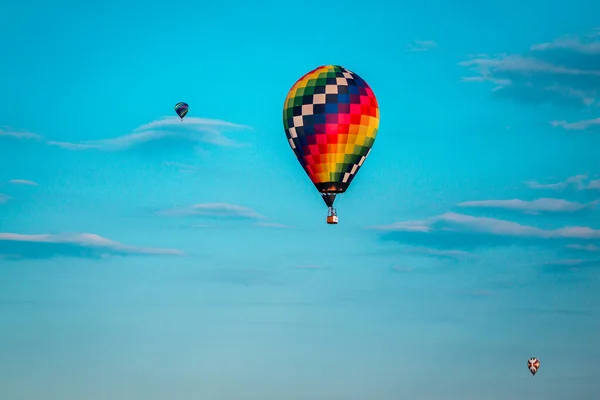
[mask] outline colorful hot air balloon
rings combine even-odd
[[[333,206],[336,195],[345,192],[367,157],[375,140],[379,124],[379,108],[375,95],[367,83],[356,74],[340,66],[329,65],[319,67],[301,77],[291,88],[284,103],[283,122],[289,144],[307,174],[322,196],[329,210],[327,221],[330,224],[337,224],[337,215]]]
[[[183,102],[180,102],[176,104],[174,108],[179,117],[180,117],[182,121],[183,119],[187,114],[189,110],[189,106],[187,103]]]
[[[535,375],[538,370],[540,366],[540,363],[538,359],[534,357],[533,357],[529,359],[527,363],[529,371],[531,372],[532,376],[536,376]]]

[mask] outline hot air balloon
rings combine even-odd
[[[187,103],[183,102],[180,102],[176,104],[174,108],[179,117],[180,117],[182,121],[183,119],[187,114],[189,110],[189,106]]]
[[[533,357],[529,359],[527,363],[529,371],[531,372],[532,376],[536,376],[535,375],[538,370],[540,366],[540,363],[538,359],[534,357]]]
[[[283,122],[288,142],[303,168],[321,195],[328,208],[327,224],[338,224],[337,214],[333,205],[337,195],[345,192],[368,156],[376,137],[379,125],[379,108],[375,95],[367,83],[355,73],[335,64],[319,67],[307,73],[292,86],[285,100],[283,114]]]

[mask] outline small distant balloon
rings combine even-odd
[[[529,370],[533,377],[536,374],[540,366],[540,362],[537,358],[533,357],[529,359],[527,363],[528,367]]]
[[[187,114],[189,110],[189,106],[187,103],[183,102],[180,102],[176,104],[174,108],[178,116],[183,120],[183,119]]]

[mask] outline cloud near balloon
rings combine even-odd
[[[27,140],[44,143],[51,146],[73,151],[97,150],[104,151],[122,151],[151,146],[164,147],[168,145],[182,145],[187,146],[201,143],[225,147],[238,147],[244,145],[224,135],[225,131],[247,131],[252,129],[251,127],[226,121],[203,118],[187,118],[182,121],[176,117],[166,117],[140,126],[128,134],[114,138],[98,140],[87,140],[74,142],[45,139],[40,135],[29,132],[10,129],[0,130],[0,138],[6,138],[16,140]]]
[[[204,218],[222,220],[238,220],[253,221],[253,225],[260,228],[279,229],[289,229],[291,226],[271,221],[265,216],[251,208],[235,204],[220,202],[209,202],[205,203],[198,203],[190,206],[171,208],[157,211],[157,215],[165,217],[187,217]],[[195,226],[204,228],[213,227],[212,225],[201,224],[200,226]]]
[[[532,200],[512,199],[467,201],[456,204],[463,212],[452,211],[423,219],[401,221],[369,228],[380,232],[381,240],[421,249],[422,253],[440,257],[444,254],[459,256],[472,255],[473,250],[498,247],[533,246],[543,248],[551,248],[558,258],[554,261],[545,263],[544,268],[548,271],[552,265],[560,265],[563,269],[567,264],[574,268],[600,265],[600,261],[597,256],[600,252],[600,228],[588,225],[599,211],[597,198],[585,203],[555,198],[539,198]],[[532,181],[526,182],[531,193],[543,190],[550,192],[562,191],[576,195],[594,195],[594,180],[584,173],[558,182],[543,184]],[[506,213],[506,218],[491,217],[484,214],[493,211]],[[517,222],[509,218],[511,214],[528,222]],[[563,215],[558,224],[556,218],[548,219],[552,215]],[[476,211],[485,215],[469,215],[468,211]],[[565,224],[565,218],[573,222]]]

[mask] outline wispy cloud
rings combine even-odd
[[[579,250],[589,252],[600,252],[600,246],[599,246],[592,244],[583,245],[579,244],[570,244],[566,246],[566,247],[570,249]]]
[[[597,50],[600,45],[598,34],[594,33],[560,38],[546,43],[534,44],[526,54],[500,54],[494,55],[480,54],[471,56],[459,65],[471,70],[475,75],[462,80],[473,82],[491,82],[496,85],[493,91],[495,95],[508,97],[521,102],[532,104],[549,102],[561,105],[585,108],[595,104],[600,86],[600,54]]]
[[[0,204],[4,204],[8,202],[9,201],[11,197],[5,194],[0,193]]]
[[[572,258],[565,259],[559,259],[547,262],[542,265],[547,271],[556,272],[564,271],[566,269],[572,271],[577,271],[581,269],[592,267],[596,267],[600,265],[600,259],[594,259]]]
[[[589,183],[588,181],[587,189],[594,190],[600,190],[600,179],[595,179],[597,180],[591,180]]]
[[[165,161],[164,160],[163,165],[170,167],[177,168],[180,172],[184,172],[189,173],[195,172],[199,169],[196,166],[188,164],[178,162],[170,161]]]
[[[523,74],[535,73],[539,72],[546,73],[573,75],[585,75],[600,76],[600,70],[585,70],[560,66],[531,57],[526,57],[518,55],[503,55],[495,56],[481,55],[460,63],[461,66],[469,67],[487,77],[492,71],[503,72],[515,72]]]
[[[600,42],[596,41],[597,36],[597,31],[593,31],[582,38],[576,35],[564,36],[549,42],[532,45],[531,50],[538,51],[543,51],[553,49],[571,50],[577,53],[588,54],[600,54]]]
[[[564,199],[542,198],[531,201],[526,201],[518,199],[506,200],[496,200],[474,201],[463,202],[458,204],[459,207],[472,208],[482,208],[501,209],[522,211],[530,213],[547,212],[552,212],[556,213],[561,212],[566,213],[580,211],[586,209],[594,208],[600,201],[594,201],[586,204],[582,203],[568,201]]]
[[[575,265],[579,265],[586,262],[588,260],[582,259],[562,259],[558,260],[555,260],[548,262],[545,263],[545,265],[570,265],[568,266]]]
[[[254,225],[265,228],[283,229],[287,229],[291,228],[290,226],[283,224],[271,222],[258,222]]]
[[[247,130],[252,128],[247,126],[219,120],[189,117],[182,121],[176,117],[165,117],[165,118],[142,125],[129,134],[115,138],[91,141],[71,142],[48,141],[47,144],[60,147],[69,150],[88,150],[93,149],[111,151],[121,151],[134,148],[151,143],[164,142],[207,143],[219,146],[237,146],[237,142],[223,135],[223,130]]]
[[[200,203],[184,208],[174,208],[160,211],[158,215],[169,216],[199,216],[219,218],[252,219],[257,220],[265,219],[266,218],[250,208],[234,204],[219,202],[214,203]]]
[[[433,257],[455,259],[473,258],[475,256],[469,252],[462,250],[442,250],[430,248],[421,247],[417,247],[406,250],[409,252],[421,254]]]
[[[68,150],[75,150],[73,151],[82,150],[95,149],[99,149],[101,146],[95,144],[73,143],[69,142],[51,141],[47,141],[46,144],[53,146],[59,147]]]
[[[566,121],[551,121],[551,125],[555,127],[561,127],[562,129],[580,131],[589,130],[593,128],[600,128],[600,118],[596,118],[592,119],[584,120],[570,123]]]
[[[87,233],[59,234],[32,234],[0,233],[0,254],[18,255],[22,258],[48,258],[60,256],[71,257],[99,257],[111,255],[183,255],[182,251],[174,249],[131,246],[114,241],[95,234]]]
[[[10,129],[4,128],[6,129],[0,129],[0,138],[3,137],[16,139],[33,140],[41,140],[43,137],[37,134],[22,130],[16,130]]]
[[[584,174],[580,174],[567,178],[566,180],[553,183],[542,184],[534,180],[524,182],[529,188],[534,189],[547,189],[559,191],[564,190],[570,187],[580,190],[587,186],[583,183],[588,179],[588,175]]]
[[[14,179],[9,181],[8,182],[8,183],[18,185],[37,186],[39,184],[33,181],[20,179]]]
[[[417,232],[428,234],[436,232],[473,233],[501,236],[514,237],[525,237],[549,239],[554,238],[587,239],[600,239],[600,231],[589,227],[579,226],[571,226],[555,229],[544,229],[532,226],[522,225],[515,222],[491,218],[477,217],[450,212],[423,220],[419,220],[402,222],[398,222],[388,225],[371,227],[375,229],[383,231],[400,232]]]
[[[407,46],[407,50],[411,52],[425,52],[434,49],[438,47],[437,43],[431,40],[415,40],[415,41]]]

